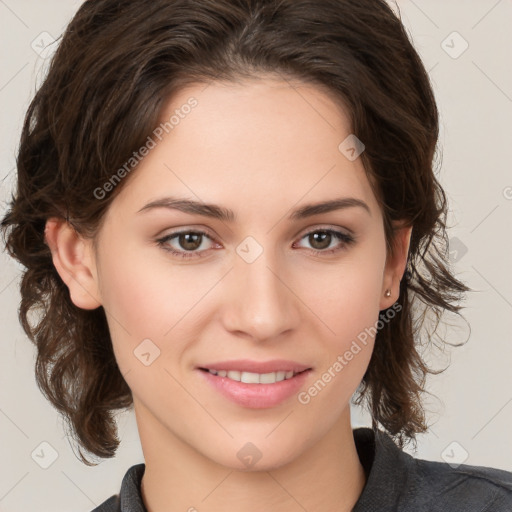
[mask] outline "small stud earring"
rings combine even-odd
[[[391,290],[387,289],[389,290],[386,290],[385,295],[386,297],[390,297],[391,295]]]

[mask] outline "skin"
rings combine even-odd
[[[266,77],[243,82],[190,85],[171,98],[161,116],[166,119],[193,95],[199,104],[146,156],[110,206],[98,237],[98,251],[61,219],[48,219],[46,234],[56,268],[68,287],[74,304],[83,309],[105,308],[116,358],[131,391],[146,465],[142,486],[143,498],[149,512],[176,510],[225,511],[284,510],[318,512],[351,510],[365,487],[365,475],[357,455],[350,423],[350,399],[361,381],[372,355],[374,338],[307,404],[300,404],[296,395],[273,408],[251,409],[230,402],[204,381],[196,366],[227,359],[290,359],[313,367],[302,390],[307,390],[349,347],[358,334],[376,323],[380,311],[396,303],[408,252],[411,228],[397,228],[394,254],[386,254],[383,218],[359,158],[350,162],[337,147],[352,131],[344,110],[319,88]],[[147,202],[170,195],[217,204],[234,211],[238,220],[232,223],[162,208],[137,213]],[[185,229],[207,231],[213,239],[204,238],[197,252],[203,251],[203,257],[184,259],[168,254],[155,239]],[[289,222],[287,215],[297,207],[339,197],[352,197],[364,201],[370,209],[351,207]],[[307,235],[325,228],[354,233],[355,242],[347,245],[333,237],[323,245]],[[133,353],[143,339],[149,339],[160,349],[160,355],[147,367]],[[248,235],[255,239],[264,252],[250,264],[235,251]],[[236,455],[247,442],[253,442],[263,457],[247,468]],[[176,237],[166,245],[187,252]],[[313,254],[333,248],[342,249],[333,254]]]

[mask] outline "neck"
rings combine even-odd
[[[146,417],[140,422],[137,414],[139,429],[146,467],[141,486],[143,499],[148,512],[166,512],[170,510],[224,512],[254,512],[262,510],[306,510],[310,512],[336,512],[351,511],[362,492],[365,482],[365,474],[357,454],[350,421],[349,408],[334,426],[321,440],[287,464],[270,470],[256,471],[243,471],[218,464],[199,453],[189,445]],[[136,408],[142,414],[142,408],[139,404]]]

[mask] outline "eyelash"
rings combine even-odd
[[[175,256],[185,259],[196,258],[204,257],[201,255],[209,250],[199,251],[177,251],[171,248],[166,243],[182,234],[190,234],[201,235],[213,241],[209,234],[200,230],[186,230],[183,231],[172,233],[156,240],[159,247]],[[324,233],[332,235],[341,242],[344,242],[342,246],[334,249],[322,250],[309,249],[316,256],[324,256],[328,254],[333,254],[343,250],[355,242],[355,238],[345,233],[325,228],[327,229],[317,229],[304,234],[301,238],[301,240],[315,233]]]

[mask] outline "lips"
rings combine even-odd
[[[216,376],[207,371],[198,371],[199,376],[203,378],[205,383],[229,401],[245,408],[260,409],[265,409],[275,407],[289,400],[298,393],[306,384],[309,379],[310,371],[306,370],[288,379],[278,382],[265,384],[245,383],[236,381],[229,378]]]
[[[296,374],[312,368],[308,366],[294,361],[286,360],[274,360],[258,362],[259,361],[250,360],[244,359],[246,360],[235,360],[214,362],[199,366],[198,369],[220,371],[235,371],[252,373],[265,374],[283,371],[286,373],[292,371]]]

